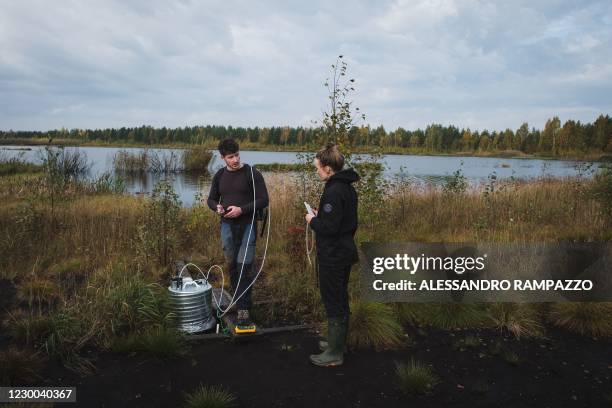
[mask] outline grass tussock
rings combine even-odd
[[[403,320],[416,324],[428,325],[436,328],[445,329],[455,329],[478,328],[485,326],[487,316],[483,309],[480,305],[468,303],[405,303],[400,306],[400,314]]]
[[[391,306],[381,303],[356,301],[352,303],[351,308],[348,337],[348,345],[353,348],[373,348],[378,350],[401,347],[406,341],[403,330]]]
[[[418,362],[413,359],[408,363],[396,363],[395,373],[399,389],[404,393],[409,395],[426,394],[431,393],[434,387],[439,383],[439,379],[434,373],[432,368],[420,362]]]
[[[512,335],[517,339],[529,337],[543,337],[544,329],[538,310],[533,306],[528,304],[508,303],[496,303],[489,306],[487,310],[492,323],[495,328],[503,333],[508,333]]]
[[[131,270],[129,265],[122,263],[113,263],[95,272],[84,296],[80,301],[83,306],[83,314],[88,321],[99,326],[97,337],[102,344],[108,344],[114,338],[118,336],[125,336],[131,333],[141,332],[152,327],[167,327],[171,325],[173,316],[169,308],[167,291],[160,285],[151,281],[138,271]]]
[[[4,351],[0,351],[0,382],[3,386],[18,385],[23,385],[30,384],[36,380],[44,362],[39,354],[29,349],[24,349],[10,348]]]
[[[236,406],[236,397],[226,389],[220,386],[208,386],[200,385],[196,390],[185,395],[184,399],[186,408],[231,408]]]
[[[44,305],[49,306],[59,298],[59,290],[57,284],[53,281],[43,278],[35,278],[23,281],[18,287],[17,294],[18,299],[28,303],[29,306],[38,305],[39,309]]]
[[[183,357],[188,351],[188,347],[182,334],[174,329],[159,327],[153,327],[141,333],[132,333],[124,337],[118,337],[113,340],[110,349],[115,352],[120,353],[139,353],[144,355],[161,359],[173,359]]]
[[[567,303],[558,303],[551,306],[548,317],[549,322],[556,326],[582,335],[594,337],[612,337],[612,303],[608,302],[569,302]]]
[[[19,309],[10,313],[4,325],[15,343],[38,347],[50,333],[52,329],[52,323],[49,315],[28,314]]]
[[[507,349],[502,351],[501,356],[504,361],[511,365],[517,366],[521,363],[521,359],[519,355],[515,352]]]

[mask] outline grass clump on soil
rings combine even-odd
[[[176,330],[171,328],[155,327],[139,333],[132,333],[125,337],[119,337],[114,340],[110,347],[112,351],[120,353],[130,353],[134,352],[161,359],[172,359],[184,356],[188,352],[188,347],[182,334]]]
[[[582,335],[596,337],[608,337],[612,336],[612,302],[569,302],[567,303],[559,303],[552,305],[548,315],[549,322],[556,326]]]
[[[506,361],[508,364],[516,366],[520,364],[520,356],[515,352],[507,349],[502,351],[501,355],[504,361]]]
[[[225,388],[218,386],[207,386],[201,385],[193,392],[185,395],[185,408],[230,408],[236,406],[236,397]]]
[[[50,333],[52,323],[48,315],[28,314],[17,309],[16,311],[10,312],[4,325],[7,329],[8,334],[10,335],[13,341],[19,344],[36,346],[40,344],[45,337]]]
[[[43,361],[37,352],[27,349],[17,349],[12,347],[4,351],[0,351],[0,383],[4,386],[30,384],[38,378],[38,374],[43,365]]]
[[[532,305],[512,303],[496,303],[489,306],[487,310],[490,319],[494,327],[503,333],[509,333],[513,335],[518,339],[528,337],[542,337],[544,330],[538,311]]]
[[[40,310],[44,304],[49,306],[58,299],[59,295],[58,287],[56,283],[50,280],[42,278],[33,278],[35,279],[26,280],[18,286],[17,293],[17,298],[25,302],[31,307],[36,304]]]
[[[378,350],[398,347],[404,344],[405,338],[403,331],[391,306],[380,303],[356,301],[351,304],[351,313],[349,325],[348,340],[348,346],[356,348],[373,348]]]
[[[476,328],[483,327],[486,320],[486,314],[479,305],[466,303],[453,303],[424,303],[404,304],[400,308],[403,319],[417,323],[443,329],[453,329]]]
[[[185,355],[187,350],[183,335],[179,332],[177,330],[165,328],[156,328],[145,332],[141,340],[142,351],[152,356],[166,359],[179,357]]]
[[[122,263],[112,264],[100,270],[94,275],[88,288],[87,295],[83,300],[85,308],[83,314],[86,319],[93,322],[97,321],[100,325],[99,339],[104,343],[116,337],[143,331],[153,327],[167,327],[172,323],[173,315],[170,311],[169,300],[165,288],[158,284],[150,282],[150,278],[145,277],[138,271],[131,270],[129,266]]]
[[[411,359],[410,363],[396,363],[396,367],[395,371],[399,388],[403,393],[411,395],[422,394],[426,394],[432,392],[433,388],[439,383],[439,379],[434,373],[432,368],[420,362]]]

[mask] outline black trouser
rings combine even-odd
[[[331,265],[319,264],[319,283],[322,300],[324,304],[328,318],[341,318],[348,319],[350,310],[349,308],[348,285],[351,265]]]

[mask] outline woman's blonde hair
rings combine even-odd
[[[344,165],[344,157],[340,152],[337,146],[332,142],[328,142],[326,147],[320,150],[316,153],[315,158],[319,160],[321,166],[329,166],[335,172],[341,171]]]

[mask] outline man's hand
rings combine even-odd
[[[222,205],[218,204],[217,203],[216,209],[217,207],[217,212],[219,215],[223,215],[224,211],[225,211]]]
[[[242,211],[240,207],[236,206],[229,206],[228,208],[228,212],[223,216],[226,218],[235,218],[241,215],[242,213]]]

